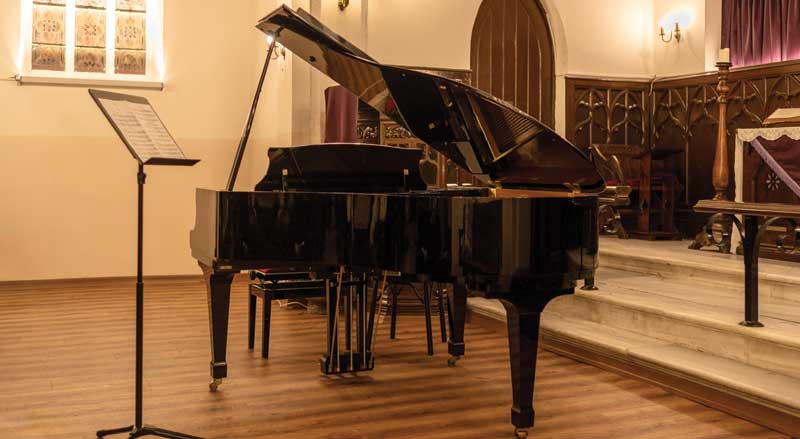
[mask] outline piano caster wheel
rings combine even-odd
[[[515,429],[515,437],[519,439],[524,439],[528,437],[528,430],[522,429]]]
[[[451,367],[455,367],[458,361],[461,357],[459,356],[451,356],[447,361],[448,366]]]
[[[209,388],[210,392],[216,392],[221,384],[222,383],[222,379],[215,379],[209,384]]]

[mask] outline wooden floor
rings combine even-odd
[[[398,341],[388,341],[388,324],[379,328],[376,371],[358,376],[321,377],[315,360],[323,349],[323,318],[292,310],[274,309],[272,357],[268,362],[246,349],[246,297],[243,284],[237,286],[232,301],[229,346],[229,376],[218,393],[208,393],[208,329],[205,290],[198,281],[153,281],[146,286],[145,423],[213,438],[510,438],[509,409],[511,396],[505,336],[473,325],[467,328],[467,356],[454,368],[446,367],[446,347],[438,343],[436,357],[426,357],[422,318],[401,316]],[[96,429],[122,426],[132,423],[133,391],[133,287],[127,283],[89,282],[64,286],[0,285],[0,373],[4,382],[0,391],[0,439],[91,439]],[[546,352],[540,352],[536,388],[537,423],[532,438],[774,438],[783,436],[697,404],[651,386]]]

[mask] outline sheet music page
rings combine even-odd
[[[105,99],[100,99],[101,103],[122,133],[125,138],[144,163],[152,157],[181,159],[185,158],[179,147],[174,141],[150,105],[121,100]]]

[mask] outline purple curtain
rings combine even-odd
[[[800,0],[723,0],[722,9],[722,47],[729,47],[731,51],[731,61],[734,67],[738,67],[797,59],[800,59]]]
[[[356,143],[358,140],[357,131],[358,109],[358,97],[342,86],[331,86],[325,90],[326,110],[326,115],[324,141],[326,143]]]

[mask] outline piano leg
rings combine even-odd
[[[209,386],[211,391],[216,391],[224,378],[227,376],[227,368],[226,357],[230,292],[231,283],[235,273],[215,273],[208,267],[201,265],[206,279],[209,309],[209,317],[212,359],[210,365],[212,381]]]
[[[504,300],[502,302],[507,312],[507,320],[512,382],[513,402],[511,416],[518,438],[527,437],[527,430],[534,426],[533,395],[541,308],[537,306],[518,305]]]
[[[453,282],[453,293],[450,302],[451,307],[449,314],[451,327],[450,330],[450,337],[448,341],[448,353],[452,356],[448,361],[448,365],[454,366],[460,357],[464,355],[465,351],[464,338],[464,331],[466,314],[467,294],[466,286],[462,280],[457,280]]]

